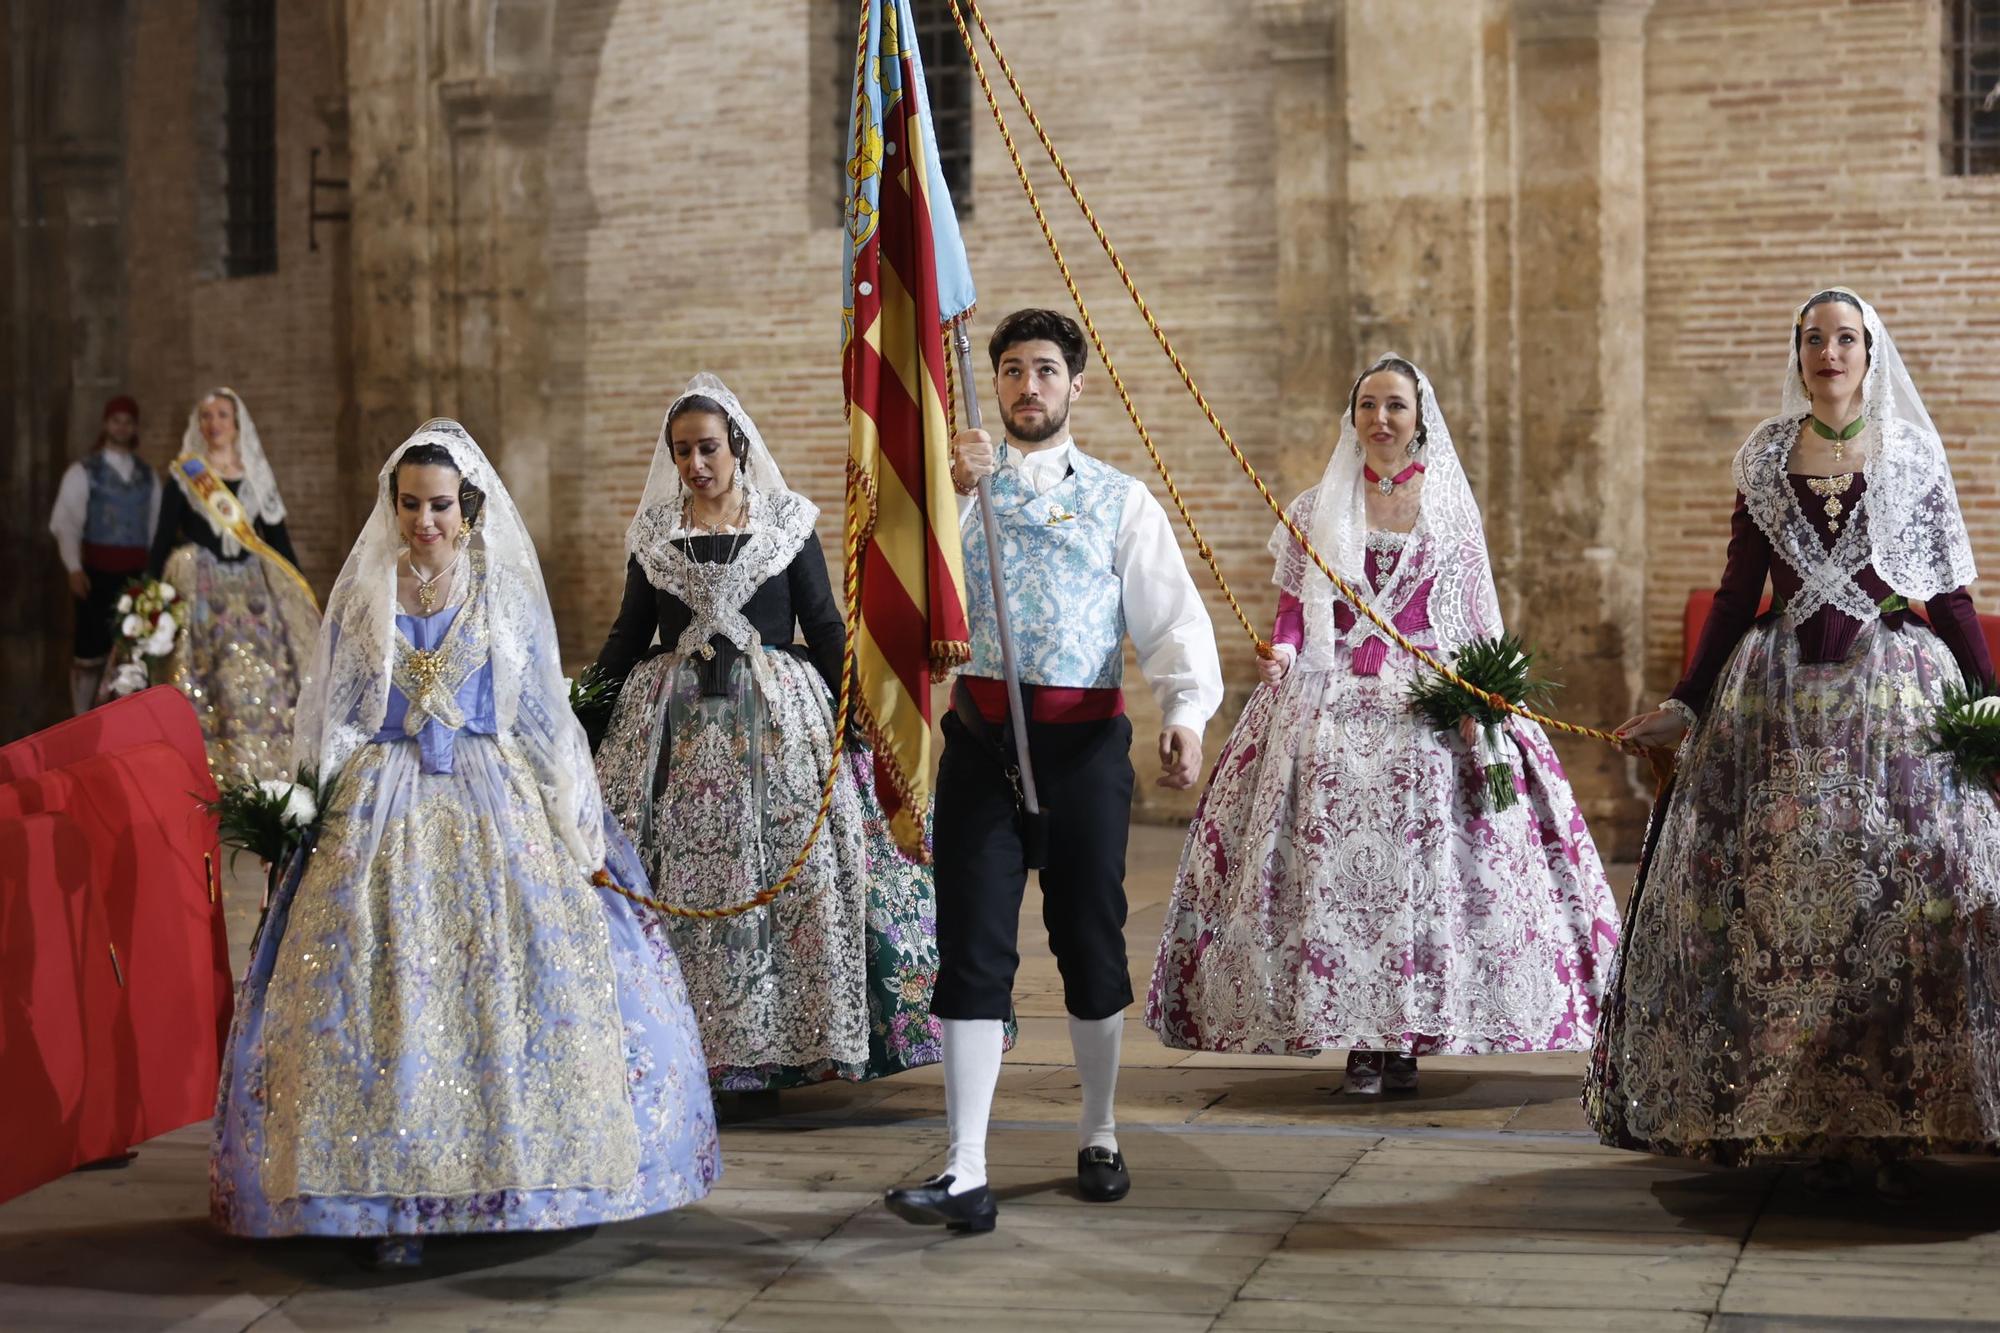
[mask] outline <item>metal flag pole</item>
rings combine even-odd
[[[1001,564],[1001,540],[997,520],[990,499],[989,476],[981,476],[977,483],[977,499],[986,546],[996,627],[1024,811],[1033,823],[1041,813],[1030,759],[1025,716]],[[953,330],[958,376],[968,427],[981,430],[981,394],[974,377],[971,345],[963,318],[953,322]]]

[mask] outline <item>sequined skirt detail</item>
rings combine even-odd
[[[1515,720],[1502,738],[1521,800],[1506,812],[1486,813],[1479,801],[1485,778],[1474,754],[1455,737],[1434,735],[1408,710],[1407,670],[1393,657],[1378,676],[1299,670],[1255,692],[1222,751],[1187,836],[1148,997],[1146,1020],[1170,1047],[1285,1055],[1354,1047],[1459,1054],[1587,1048],[1601,995],[1598,959],[1616,946],[1616,910],[1601,863],[1557,758],[1539,728]]]
[[[290,762],[294,710],[309,671],[318,628],[318,613],[295,583],[255,556],[238,562],[225,562],[203,547],[189,543],[173,552],[162,575],[181,595],[188,618],[175,649],[155,679],[171,682],[191,699],[202,727],[212,772],[233,781],[247,768],[255,780],[293,777]]]
[[[212,1181],[216,1220],[238,1235],[377,1234],[564,1228],[665,1210],[703,1196],[720,1170],[713,1115],[696,1026],[674,958],[627,900],[593,887],[551,829],[529,766],[509,741],[461,734],[452,774],[423,774],[413,742],[366,745],[342,773],[313,854],[296,860],[274,904],[239,994],[219,1099]],[[612,831],[607,855],[620,882],[644,884],[628,845]]]
[[[2000,811],[1989,791],[1965,789],[1947,760],[1931,752],[1923,733],[1946,685],[1962,679],[1953,659],[1927,627],[1867,625],[1845,662],[1802,664],[1794,633],[1774,616],[1755,624],[1730,659],[1682,758],[1671,796],[1657,811],[1584,1096],[1594,1128],[1610,1144],[1730,1163],[1812,1154],[1879,1160],[1994,1141],[1994,890],[2000,883]]]
[[[781,1088],[836,1078],[868,1079],[937,1060],[940,1034],[928,1011],[936,971],[935,902],[930,870],[901,855],[869,785],[866,754],[849,755],[838,774],[829,816],[794,887],[772,905],[720,921],[671,918],[671,937],[693,993],[715,1086],[733,1091]],[[700,698],[700,675],[671,654],[643,662],[627,680],[597,760],[607,805],[634,840],[664,902],[712,909],[742,903],[779,878],[810,833],[832,747],[833,703],[818,673],[791,653],[765,648],[770,684],[749,698],[747,667],[728,698]],[[654,732],[669,715],[653,772],[646,771]],[[653,805],[649,825],[641,818],[649,792]]]

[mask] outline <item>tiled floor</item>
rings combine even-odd
[[[775,1112],[725,1129],[726,1176],[707,1202],[674,1215],[583,1234],[435,1242],[419,1274],[387,1277],[358,1268],[347,1245],[329,1242],[235,1243],[205,1223],[206,1133],[195,1126],[149,1143],[127,1171],[72,1175],[0,1208],[0,1328],[180,1329],[673,1330],[851,1333],[948,1328],[958,1333],[1067,1329],[1152,1333],[1210,1330],[1616,1330],[1620,1333],[2000,1332],[2000,1164],[1928,1163],[1924,1197],[1905,1206],[1812,1197],[1791,1170],[1710,1171],[1598,1148],[1584,1131],[1576,1102],[1581,1056],[1426,1060],[1419,1096],[1369,1105],[1335,1096],[1340,1062],[1190,1055],[1165,1050],[1135,1019],[1128,1022],[1119,1111],[1135,1191],[1120,1205],[1085,1205],[1070,1194],[1075,1088],[1052,963],[1025,927],[1021,1038],[1002,1076],[990,1157],[1003,1202],[999,1232],[963,1239],[909,1227],[880,1209],[880,1190],[934,1169],[943,1157],[942,1086],[933,1069],[876,1084],[785,1094]],[[1179,842],[1170,830],[1135,830],[1131,951],[1140,973],[1149,964]],[[238,940],[255,906],[246,879],[233,905]]]

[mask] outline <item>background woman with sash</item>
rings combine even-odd
[[[1810,297],[1795,319],[1778,412],[1752,432],[1734,459],[1736,497],[1726,569],[1689,672],[1661,707],[1625,722],[1619,733],[1637,746],[1682,746],[1673,789],[1656,810],[1593,1060],[1585,1104],[1602,1138],[1615,1145],[1736,1165],[1776,1157],[1816,1157],[1808,1183],[1836,1189],[1866,1164],[1884,1193],[1908,1194],[1914,1183],[1906,1158],[2000,1144],[1990,1064],[2000,1049],[1989,988],[1996,951],[1990,900],[2000,876],[2000,811],[1991,792],[1965,783],[1925,737],[1947,685],[1990,682],[1993,668],[1968,591],[1975,562],[1941,441],[1881,319],[1859,296],[1835,289]],[[1758,613],[1767,581],[1775,594],[1771,611]],[[1926,602],[1928,625],[1909,609]]]
[[[190,415],[180,454],[170,466],[149,571],[173,585],[183,599],[188,617],[165,676],[190,697],[200,719],[213,771],[234,778],[246,767],[257,780],[292,776],[287,761],[296,702],[303,688],[319,618],[310,588],[299,571],[285,524],[285,508],[249,411],[234,390],[220,387],[201,398]]]
[[[717,910],[751,899],[783,873],[809,837],[831,756],[845,632],[815,528],[817,506],[787,488],[753,421],[721,380],[704,372],[673,403],[662,426],[644,497],[627,533],[628,571],[621,611],[597,659],[598,672],[623,688],[596,757],[607,804],[634,840],[663,901]],[[937,1060],[940,1036],[928,1010],[936,971],[935,900],[930,871],[899,854],[873,792],[866,752],[851,746],[836,783],[832,808],[795,887],[771,905],[720,920],[674,919],[672,939],[694,996],[712,1077],[720,1090],[762,1091],[836,1078],[866,1079]]]

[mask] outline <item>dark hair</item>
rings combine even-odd
[[[410,446],[398,460],[391,478],[392,492],[399,492],[399,473],[403,466],[437,466],[448,468],[460,477],[458,495],[463,521],[469,527],[476,526],[483,507],[485,496],[483,491],[464,479],[458,463],[443,445],[426,442]]]
[[[1806,319],[1814,309],[1823,304],[1838,303],[1850,307],[1863,316],[1862,327],[1865,350],[1872,364],[1872,334],[1867,327],[1864,310],[1859,298],[1852,293],[1842,289],[1828,289],[1815,294],[1801,308],[1794,330],[1794,357],[1802,359],[1802,334]]]
[[[745,462],[749,445],[748,437],[736,420],[718,401],[704,395],[694,394],[679,399],[671,408],[668,416],[669,448],[671,449],[671,426],[686,415],[698,413],[712,414],[720,418],[725,425],[728,448],[740,468]]]
[[[1056,311],[1037,308],[1018,310],[1004,318],[995,329],[989,341],[989,355],[993,369],[997,371],[1001,358],[1009,348],[1025,342],[1046,341],[1056,344],[1061,351],[1069,375],[1073,377],[1083,372],[1087,363],[1087,345],[1083,334],[1076,322]]]
[[[1385,370],[1397,373],[1407,378],[1415,390],[1416,425],[1414,442],[1420,449],[1428,444],[1424,412],[1422,381],[1414,365],[1402,357],[1385,355],[1372,364],[1357,377],[1351,390],[1348,417],[1351,422],[1355,414],[1360,385],[1369,377]]]

